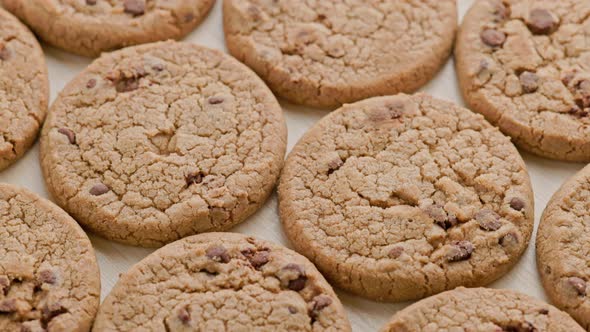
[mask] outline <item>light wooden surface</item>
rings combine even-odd
[[[535,195],[535,218],[537,222],[549,198],[566,179],[581,169],[585,165],[552,161],[523,153],[533,184]],[[121,245],[90,235],[100,264],[102,285],[102,297],[106,296],[117,281],[120,274],[154,250]],[[387,304],[370,301],[336,290],[347,309],[354,331],[377,331],[395,312],[409,304]],[[231,230],[290,246],[283,233],[277,213],[277,199],[275,193],[260,211],[245,222]],[[533,235],[533,240],[518,265],[503,278],[489,287],[508,288],[518,290],[541,299],[546,299],[537,274],[535,263]],[[75,56],[44,46],[48,63],[51,86],[52,101],[68,81],[89,64],[91,60]],[[0,182],[6,182],[22,185],[47,198],[38,159],[38,143],[22,160],[0,174]],[[287,119],[289,132],[289,150],[303,134],[303,133],[328,112],[298,107],[281,101]],[[221,0],[217,0],[216,5],[209,16],[200,27],[189,36],[187,40],[225,51],[221,14]],[[421,90],[440,98],[446,99],[464,105],[459,92],[454,71],[454,65],[451,58],[435,80]],[[464,14],[473,1],[469,0],[458,0],[460,17]]]

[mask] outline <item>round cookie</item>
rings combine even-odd
[[[13,13],[29,25],[41,39],[54,46],[76,54],[93,57],[98,56],[101,52],[114,50],[127,46],[170,39],[180,39],[192,31],[204,18],[216,0],[26,0],[0,0],[0,4]]]
[[[373,98],[343,107],[325,117],[300,140],[288,157],[279,186],[280,215],[287,235],[297,250],[312,260],[333,284],[359,295],[382,301],[401,301],[420,298],[462,285],[467,286],[485,285],[505,274],[517,261],[527,246],[533,227],[533,196],[529,177],[522,159],[508,138],[478,115],[451,103],[435,99],[424,94]]]
[[[213,230],[224,230],[244,220],[261,206],[272,191],[282,166],[286,147],[286,126],[280,106],[270,91],[256,75],[236,60],[220,52],[191,44],[171,41],[138,46],[103,55],[67,85],[53,105],[41,135],[41,163],[48,189],[60,205],[87,228],[109,239],[133,245],[158,246],[195,233]]]
[[[569,315],[552,306],[534,298],[512,290],[505,290],[481,288],[469,289],[461,287],[420,301],[395,314],[390,322],[382,328],[381,332],[413,332],[458,331],[491,332],[513,331],[526,332],[585,332]]]
[[[208,233],[189,237],[165,246],[135,265],[122,276],[101,306],[93,331],[161,330],[177,331],[351,331],[344,309],[331,287],[313,265],[304,257],[282,246],[234,233]]]
[[[401,92],[413,92],[428,82],[438,71],[446,61],[451,51],[457,24],[456,0],[390,0],[316,1],[294,0],[225,0],[223,6],[225,36],[230,53],[255,70],[267,83],[275,93],[293,102],[318,107],[332,107],[374,96],[395,94]]]
[[[590,167],[589,165],[562,185],[562,186],[553,196],[546,207],[541,220],[536,240],[537,265],[543,285],[552,303],[571,314],[581,325],[590,331],[590,261],[588,241],[590,234],[590,191]]]
[[[471,109],[482,114],[506,134],[512,137],[518,146],[533,153],[548,158],[571,161],[590,161],[590,69],[587,65],[590,59],[590,2],[573,0],[554,1],[550,0],[478,0],[466,14],[459,34],[455,53],[458,74],[462,92]]]
[[[2,213],[0,217],[0,331],[38,332],[43,331],[89,331],[99,305],[100,289],[100,281],[99,270],[93,248],[87,236],[76,222],[62,210],[50,202],[22,188],[6,184],[0,184],[0,209]]]
[[[5,169],[24,154],[34,142],[46,114],[48,105],[49,87],[47,69],[42,49],[31,32],[14,17],[9,13],[0,8],[0,170]]]

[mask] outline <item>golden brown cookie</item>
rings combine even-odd
[[[457,46],[455,51],[457,70],[462,92],[471,109],[482,114],[506,134],[512,137],[516,145],[535,154],[554,159],[573,161],[590,161],[590,43],[590,1],[568,0],[478,0],[466,14],[458,36]]]
[[[451,51],[457,25],[456,0],[362,0],[346,1],[340,0],[318,1],[292,0],[225,0],[223,9],[226,41],[230,53],[255,70],[267,83],[275,93],[296,103],[322,107],[332,107],[374,96],[414,91],[428,82],[438,71],[446,61]]]
[[[296,250],[312,260],[333,284],[368,298],[386,301],[400,301],[420,298],[462,285],[475,286],[488,284],[503,275],[516,263],[527,246],[533,227],[533,194],[525,164],[509,139],[479,115],[446,101],[438,100],[424,94],[372,98],[345,106],[327,116],[306,133],[289,155],[279,185],[280,214],[286,233]]]
[[[261,206],[272,191],[283,163],[287,131],[281,108],[270,91],[254,73],[236,60],[218,51],[187,43],[169,41],[132,47],[104,55],[95,61],[66,86],[54,103],[42,133],[41,144],[41,163],[48,189],[60,205],[88,229],[112,240],[140,246],[158,246],[192,234],[214,230],[224,230],[244,220]]]
[[[89,331],[98,308],[100,293],[100,276],[95,254],[89,239],[77,223],[62,210],[50,202],[22,188],[6,184],[0,184],[0,271],[0,331],[41,332],[67,331],[80,332]]]
[[[43,52],[33,34],[11,14],[0,8],[0,170],[5,169],[23,155],[30,147],[36,138],[47,111],[49,94],[49,87],[47,69]]]
[[[13,13],[30,26],[32,30],[48,43],[70,52],[81,55],[94,57],[105,51],[110,51],[127,46],[170,39],[180,39],[192,31],[205,17],[216,0],[54,0],[0,0],[0,4]]]
[[[123,274],[100,308],[93,331],[133,331],[140,330],[163,331],[351,331],[350,326],[343,307],[330,286],[313,265],[304,257],[282,246],[234,233],[206,233],[183,239],[168,245],[150,255]]]

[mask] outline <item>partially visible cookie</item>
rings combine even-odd
[[[0,170],[4,169],[24,154],[30,147],[36,138],[47,111],[49,94],[49,87],[47,69],[42,49],[31,32],[12,15],[0,8]]]
[[[207,233],[186,238],[165,246],[135,265],[121,277],[100,308],[93,331],[118,331],[145,330],[180,331],[351,331],[343,307],[330,286],[313,265],[304,257],[282,246],[234,233]]]
[[[50,202],[22,188],[6,184],[0,184],[0,261],[0,331],[20,331],[24,332],[55,331],[89,331],[98,308],[100,293],[100,279],[98,266],[92,246],[87,236],[76,222],[62,210]]]
[[[537,236],[537,266],[545,289],[552,302],[558,307],[570,313],[581,325],[590,331],[590,195],[590,166],[588,166],[567,181],[553,196],[549,202],[542,216]]]
[[[41,163],[48,189],[62,207],[87,228],[109,239],[133,245],[158,246],[195,233],[227,229],[244,220],[262,206],[274,187],[283,163],[287,131],[281,108],[272,93],[256,75],[245,66],[222,52],[187,43],[169,41],[132,47],[103,55],[67,85],[53,104],[41,136]]]
[[[101,52],[114,50],[127,46],[170,39],[180,39],[193,30],[205,17],[216,0],[169,0],[165,1],[157,0],[0,0],[0,4],[20,18],[47,43],[73,53],[86,56],[98,56]]]
[[[264,0],[225,0],[223,9],[225,36],[230,53],[255,70],[267,83],[275,93],[296,103],[322,107],[333,107],[374,96],[395,94],[401,92],[412,92],[427,83],[438,71],[446,61],[451,51],[457,24],[456,0],[361,0],[345,1],[341,0],[321,1],[289,0],[268,1]]]
[[[462,92],[471,109],[480,113],[512,138],[519,147],[544,157],[570,161],[590,161],[590,65],[590,1],[568,0],[478,0],[466,14],[459,33],[455,52],[458,75]]]
[[[446,101],[438,100],[424,94],[373,98],[345,106],[322,119],[297,144],[288,157],[279,185],[280,216],[286,233],[297,251],[310,258],[333,284],[368,298],[387,301],[400,301],[420,298],[459,286],[475,286],[488,284],[503,275],[516,263],[527,246],[533,227],[533,195],[529,177],[522,159],[508,138],[479,115]]]
[[[584,332],[584,330],[567,314],[546,303],[515,291],[483,288],[469,289],[461,287],[417,302],[395,314],[390,322],[382,328],[381,332],[432,332],[455,331],[488,332]]]

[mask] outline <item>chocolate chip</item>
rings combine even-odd
[[[576,291],[578,295],[583,296],[587,295],[586,294],[586,281],[578,277],[571,277],[567,279],[567,283]]]
[[[39,274],[38,278],[39,282],[49,284],[55,284],[57,280],[57,275],[52,271],[47,269],[39,272]]]
[[[194,20],[195,19],[195,15],[192,13],[186,13],[184,16],[184,22],[187,23],[188,23]]]
[[[590,107],[590,80],[582,80],[577,84],[576,89],[576,102],[581,109],[582,109]]]
[[[279,271],[278,276],[284,286],[294,291],[299,291],[306,287],[305,286],[307,281],[303,267],[297,264],[291,263],[285,266]]]
[[[545,9],[541,9],[537,8],[532,10],[529,15],[527,23],[528,29],[535,34],[548,34],[554,32],[558,26],[558,22],[549,11]]]
[[[4,61],[8,60],[11,56],[12,52],[3,44],[0,43],[0,60]]]
[[[574,107],[573,107],[567,112],[570,114],[579,118],[585,117],[589,115],[590,110],[588,109],[581,109],[580,107],[576,106]]]
[[[102,183],[97,183],[99,184],[94,185],[89,191],[90,194],[94,196],[99,196],[104,194],[110,191],[109,187]]]
[[[187,309],[186,307],[184,308],[180,308],[178,311],[177,316],[180,321],[184,324],[187,325],[190,321],[191,318],[190,313]]]
[[[224,102],[224,99],[221,97],[211,97],[208,99],[208,103],[212,105],[220,104]]]
[[[500,221],[500,215],[493,211],[489,209],[482,209],[475,215],[475,219],[476,219],[481,229],[488,231],[495,231],[501,228],[502,224]]]
[[[525,203],[523,199],[516,197],[515,197],[511,199],[509,204],[511,208],[517,211],[521,211],[524,209],[525,205]]]
[[[53,304],[48,304],[43,307],[41,311],[42,315],[42,321],[46,323],[50,321],[55,317],[68,312],[66,308],[65,308],[59,303],[51,303]]]
[[[117,82],[116,81],[115,87],[116,91],[121,93],[130,92],[135,90],[139,88],[139,79],[137,78],[131,78],[127,79],[124,79]]]
[[[531,322],[524,322],[522,323],[518,324],[513,324],[506,326],[501,329],[501,331],[506,332],[536,332],[538,331]]]
[[[227,263],[229,262],[231,258],[227,252],[227,250],[222,246],[215,246],[208,248],[206,251],[206,256],[210,259],[214,260],[214,261],[223,263]]]
[[[388,256],[393,259],[397,259],[398,258],[403,254],[404,250],[404,248],[400,246],[396,246],[389,251]]]
[[[518,241],[518,236],[516,233],[512,232],[510,232],[503,236],[498,240],[499,244],[503,246],[504,247],[511,247],[518,244],[519,240]]]
[[[528,71],[524,71],[524,72],[520,74],[519,78],[522,88],[525,93],[532,93],[536,91],[537,91],[539,85],[538,80],[539,82],[539,77],[534,73]]]
[[[326,174],[330,175],[340,168],[344,163],[340,158],[335,158],[328,163],[328,173]]]
[[[76,144],[76,137],[75,133],[71,130],[67,128],[60,128],[59,130],[58,128],[58,133],[65,135],[67,137],[70,144]]]
[[[457,220],[455,216],[447,213],[441,205],[436,204],[426,207],[424,210],[434,221],[437,225],[446,230],[457,225]]]
[[[303,276],[302,276],[297,279],[289,281],[288,288],[291,290],[296,291],[300,291],[305,288],[306,283],[307,281],[307,277]]]
[[[497,47],[502,46],[506,39],[506,35],[502,32],[494,29],[486,29],[482,31],[480,36],[482,41],[487,45],[493,47]]]
[[[17,303],[15,299],[5,299],[1,301],[0,302],[0,313],[11,313],[16,311],[17,309]]]
[[[10,286],[10,280],[7,276],[1,275],[0,276],[0,293],[4,293],[6,296],[6,293]]]
[[[145,12],[145,0],[124,0],[123,4],[124,6],[124,11],[129,14],[131,14],[134,16],[139,16],[144,14]]]
[[[475,248],[471,242],[463,240],[465,241],[457,241],[453,243],[446,257],[449,262],[456,262],[466,260],[470,258]]]
[[[312,300],[312,306],[310,312],[310,316],[314,317],[318,316],[321,310],[329,306],[333,302],[331,298],[325,295],[317,295],[319,296],[315,296]]]
[[[255,253],[250,257],[248,259],[253,267],[257,269],[261,267],[269,262],[269,258],[270,256],[268,251],[259,251]]]
[[[98,0],[86,0],[86,4],[89,5],[96,5],[97,1]]]
[[[89,89],[91,89],[95,87],[97,82],[96,79],[91,79],[87,82],[86,87]]]
[[[288,309],[291,314],[296,314],[298,312],[297,308],[293,307],[294,306],[289,306]]]
[[[544,308],[543,308],[539,310],[539,313],[543,315],[547,315],[549,312],[549,310]]]
[[[198,184],[202,183],[204,176],[205,175],[201,172],[194,172],[190,173],[185,176],[186,184],[186,188],[187,188],[194,184]]]

